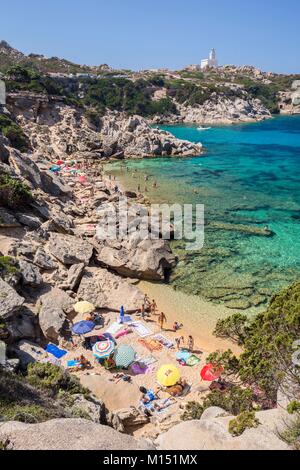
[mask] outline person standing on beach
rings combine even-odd
[[[167,320],[166,315],[162,312],[161,312],[158,317],[158,324],[160,325],[161,331],[163,328],[164,324]]]
[[[181,347],[181,341],[183,345],[184,343],[184,337],[182,336],[180,337],[175,338],[175,340],[177,347],[178,351]]]
[[[157,314],[156,313],[157,307],[157,303],[156,305],[155,299],[153,299],[151,304],[150,306],[150,310],[153,315]]]
[[[189,334],[188,341],[188,348],[190,352],[193,352],[194,348],[194,340],[192,336],[190,335]]]

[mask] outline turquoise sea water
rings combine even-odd
[[[262,307],[273,292],[300,277],[300,116],[279,117],[259,123],[217,127],[202,132],[191,126],[162,126],[179,138],[202,143],[207,151],[203,157],[183,158],[161,158],[130,161],[126,163],[127,169],[120,163],[110,168],[133,190],[139,182],[143,191],[145,174],[149,175],[148,192],[150,199],[161,202],[200,203],[205,204],[205,217],[207,222],[241,224],[253,227],[268,227],[276,234],[271,238],[233,231],[212,229],[208,226],[205,232],[205,247],[198,253],[185,252],[183,242],[174,242],[174,248],[181,260],[171,279],[174,287],[227,305],[232,308]],[[158,189],[152,189],[152,180],[157,181]]]

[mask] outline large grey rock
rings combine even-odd
[[[21,259],[20,258],[19,263],[20,269],[22,277],[22,281],[23,285],[33,287],[38,287],[42,284],[43,280],[43,279],[37,266],[25,260]]]
[[[19,222],[13,214],[4,208],[0,207],[0,228],[13,228],[20,227],[20,223]]]
[[[51,213],[49,220],[49,228],[47,228],[51,231],[68,234],[74,234],[73,230],[74,226],[73,218],[65,214],[61,211],[57,211],[53,210]]]
[[[56,233],[51,233],[48,248],[50,253],[61,262],[66,265],[70,265],[79,263],[84,262],[87,266],[93,253],[93,246],[87,242],[83,240],[73,236]]]
[[[35,339],[37,335],[37,319],[33,312],[28,309],[23,307],[22,310],[18,314],[11,317],[6,321],[6,327],[10,334],[10,340],[14,341],[22,339]]]
[[[78,287],[82,278],[85,267],[85,263],[79,263],[71,266],[68,272],[67,284],[69,289],[72,290],[76,290]]]
[[[283,426],[282,414],[276,409],[256,413],[256,417],[259,419],[260,425],[256,428],[252,428],[246,429],[242,435],[237,437],[233,437],[228,430],[229,423],[233,416],[228,416],[224,417],[214,409],[212,412],[208,412],[199,420],[185,421],[171,428],[165,433],[160,435],[155,442],[156,445],[159,450],[259,450],[288,450],[289,446],[278,437],[278,428]]]
[[[52,341],[56,342],[63,331],[68,325],[67,315],[73,311],[73,306],[74,302],[67,293],[57,288],[53,288],[50,292],[42,296],[40,300],[41,304],[39,315],[39,323],[42,331],[46,338]]]
[[[40,227],[42,222],[41,222],[39,218],[31,214],[18,213],[16,216],[19,222],[29,228],[34,230],[39,228]]]
[[[74,402],[72,406],[72,410],[74,411],[78,410],[82,411],[88,415],[93,422],[100,424],[107,424],[106,415],[106,411],[105,404],[100,400],[93,397],[86,398],[81,394],[77,394],[72,396]]]
[[[24,298],[20,296],[17,292],[4,281],[0,277],[0,317],[8,318],[15,314],[22,306],[25,300]]]
[[[35,424],[28,424],[17,422],[7,422],[2,424],[0,428],[0,440],[4,440],[9,439],[13,444],[14,450],[102,450],[154,450],[154,447],[145,440],[138,440],[131,436],[122,434],[109,427],[83,419],[55,419],[43,423]]]
[[[164,280],[169,272],[176,264],[175,256],[172,253],[168,241],[160,239],[156,240],[147,239],[141,240],[135,236],[131,236],[128,240],[117,242],[110,242],[109,240],[101,242],[97,245],[97,258],[102,264],[111,268],[121,275],[148,280]]]
[[[43,247],[39,247],[35,254],[34,259],[34,263],[42,269],[46,270],[50,270],[54,269],[58,265],[54,261],[49,254],[47,254]]]
[[[14,352],[20,361],[21,366],[25,368],[29,365],[27,364],[38,362],[47,357],[44,349],[37,344],[26,340],[21,340],[14,349]]]
[[[132,406],[128,407],[130,408],[123,408],[116,411],[114,411],[114,414],[118,419],[121,424],[123,429],[118,429],[123,432],[124,432],[128,430],[133,427],[140,425],[145,424],[149,422],[149,418],[143,413],[140,412],[136,407]]]
[[[123,304],[126,311],[136,311],[143,303],[144,295],[137,287],[130,284],[122,278],[104,269],[98,268],[86,268],[86,269],[79,287],[77,294],[80,299],[90,301],[98,308],[109,309],[118,311]]]

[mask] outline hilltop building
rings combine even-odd
[[[218,66],[218,62],[215,49],[212,49],[210,52],[209,57],[210,58],[201,60],[201,69],[203,70],[207,68],[217,68]]]

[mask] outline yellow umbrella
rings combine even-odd
[[[171,386],[177,383],[180,378],[180,373],[178,369],[174,365],[166,364],[168,365],[164,365],[158,370],[157,375],[157,379],[161,386]]]
[[[75,312],[79,314],[89,314],[95,311],[95,306],[91,303],[86,301],[82,301],[75,304],[74,307]]]

